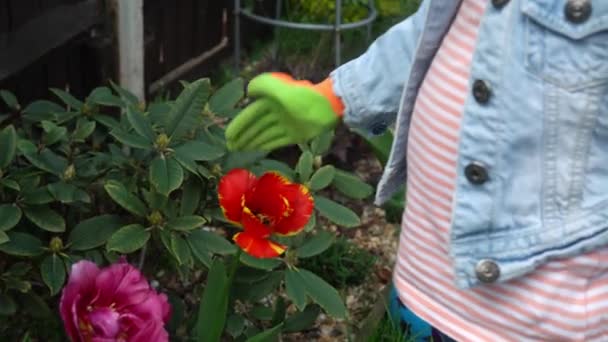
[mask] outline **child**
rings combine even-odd
[[[392,307],[420,340],[435,333],[445,340],[474,341],[608,341],[608,1],[582,0],[425,0],[416,14],[389,30],[358,58],[336,69],[324,83],[313,85],[282,74],[263,74],[252,80],[248,91],[258,99],[239,114],[226,131],[230,148],[268,150],[309,139],[343,119],[345,123],[377,135],[386,129],[396,116],[396,130],[390,158],[377,189],[376,204],[382,203],[407,179],[407,199],[394,278],[395,296]]]

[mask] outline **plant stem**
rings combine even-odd
[[[228,291],[232,284],[238,265],[240,261],[240,257],[242,253],[242,249],[238,248],[237,247],[237,251],[231,264],[228,277],[227,287],[226,291]]]
[[[148,244],[146,242],[140,251],[138,266],[139,270],[142,270],[144,265],[147,250],[147,246]]]

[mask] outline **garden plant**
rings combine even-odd
[[[174,100],[160,100],[145,104],[115,84],[94,89],[86,99],[77,99],[64,90],[51,89],[58,101],[39,100],[24,106],[9,91],[0,92],[6,110],[0,113],[0,335],[4,341],[81,341],[112,337],[118,341],[162,341],[168,339],[180,341],[262,341],[308,328],[321,312],[339,319],[348,317],[341,295],[329,282],[305,267],[305,261],[331,248],[336,236],[317,221],[317,214],[342,227],[358,226],[358,215],[322,194],[328,186],[355,200],[368,197],[373,189],[354,175],[322,162],[333,140],[331,131],[299,146],[300,155],[296,164],[291,166],[262,152],[228,152],[224,137],[224,125],[238,112],[243,96],[244,82],[238,78],[215,90],[206,78],[189,83],[183,81],[180,93]]]

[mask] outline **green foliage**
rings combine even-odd
[[[259,341],[309,327],[322,310],[335,317],[345,317],[346,310],[339,294],[325,279],[299,266],[300,261],[314,259],[331,249],[336,236],[316,226],[314,215],[303,234],[280,239],[288,248],[287,255],[273,259],[258,259],[240,252],[230,240],[236,229],[222,217],[216,193],[218,179],[233,167],[245,167],[258,174],[268,171],[279,171],[290,179],[307,185],[318,200],[315,209],[334,223],[350,227],[360,224],[357,215],[349,209],[315,193],[325,188],[355,185],[366,190],[350,193],[360,199],[369,186],[353,177],[340,181],[347,172],[322,164],[322,156],[330,149],[333,132],[329,132],[302,146],[303,153],[296,167],[268,158],[265,153],[253,152],[243,153],[227,151],[224,139],[224,124],[237,113],[244,91],[243,80],[236,79],[214,92],[207,79],[187,83],[175,100],[166,99],[147,105],[140,103],[132,94],[116,85],[96,88],[83,100],[59,89],[51,90],[59,101],[36,101],[23,107],[9,91],[0,91],[0,96],[11,112],[20,114],[0,122],[0,324],[0,336],[10,336],[9,340],[22,340],[23,336],[44,340],[64,340],[56,313],[59,297],[73,263],[86,258],[102,265],[112,263],[124,255],[129,262],[144,264],[144,273],[157,277],[161,291],[168,293],[177,318],[167,326],[176,337],[195,336],[204,341],[215,341],[228,335],[237,340]],[[176,294],[169,289],[177,282],[190,283],[202,274],[203,283],[189,288],[200,301],[187,293]],[[42,317],[44,311],[55,316],[30,326],[24,323],[35,317]],[[236,300],[251,309],[236,311]],[[275,295],[287,288],[287,299]],[[286,310],[293,303],[298,311]],[[40,323],[42,330],[32,329]]]
[[[340,288],[344,288],[348,286],[353,286],[361,284],[365,280],[372,270],[375,262],[375,257],[348,240],[344,238],[339,238],[326,250],[322,253],[309,258],[304,258],[299,261],[299,266],[307,269],[329,282],[333,286]]]

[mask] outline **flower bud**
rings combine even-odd
[[[64,171],[63,175],[63,179],[67,181],[71,180],[76,176],[76,172],[75,168],[73,164],[70,164]]]
[[[147,217],[149,223],[154,226],[159,226],[163,223],[164,219],[162,214],[159,211],[155,210]]]
[[[50,242],[49,244],[49,248],[51,252],[56,253],[60,252],[64,247],[63,241],[58,237],[53,237]]]
[[[168,146],[170,142],[170,138],[165,134],[163,133],[158,136],[155,143],[155,147],[159,150],[161,151],[166,149]]]
[[[211,168],[211,173],[216,176],[218,177],[222,176],[222,170],[221,165],[217,164],[213,164]]]

